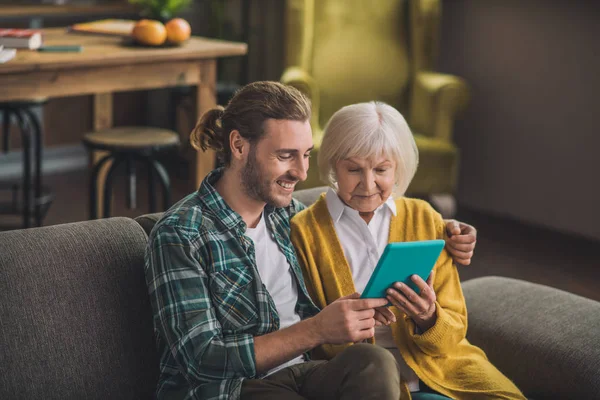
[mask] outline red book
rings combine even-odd
[[[38,49],[42,44],[42,35],[39,30],[23,29],[0,29],[0,45],[3,45],[7,48],[15,48]]]

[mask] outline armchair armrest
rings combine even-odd
[[[282,83],[295,87],[307,96],[311,101],[312,108],[311,119],[311,125],[313,128],[313,134],[316,134],[321,131],[319,124],[319,105],[320,101],[319,88],[317,82],[306,71],[301,68],[296,66],[286,68],[281,78]]]
[[[600,349],[598,335],[600,331],[600,302],[595,301],[553,288],[520,280],[498,277],[484,277],[467,281],[462,284],[468,310],[468,340],[484,350],[492,363],[516,384],[528,398],[596,398],[600,390]]]
[[[452,75],[429,72],[417,72],[413,85],[410,113],[410,124],[413,129],[425,135],[450,141],[452,137],[453,126],[456,115],[466,107],[469,99],[469,88],[463,79]]]

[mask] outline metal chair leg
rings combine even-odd
[[[104,187],[103,204],[104,204],[103,211],[103,218],[109,218],[110,216],[112,195],[112,182],[116,171],[120,164],[127,159],[120,155],[116,155],[112,164],[109,169],[104,183]]]
[[[145,158],[147,166],[148,178],[148,187],[149,209],[150,213],[156,213],[156,191],[154,173],[154,168],[152,164],[152,160],[149,158]]]
[[[136,193],[137,185],[135,160],[133,156],[129,155],[126,156],[126,160],[128,179],[128,192],[127,201],[129,209],[135,209],[137,204],[136,197]]]
[[[37,202],[42,196],[42,165],[43,149],[42,130],[38,119],[32,111],[31,109],[23,109],[24,113],[28,116],[34,143],[34,186],[34,193],[35,209],[34,214],[36,226],[42,226],[42,213],[41,207]]]
[[[10,139],[10,126],[12,110],[8,108],[6,108],[3,112],[3,128],[2,132],[3,138],[3,151],[4,153],[8,153],[9,149]]]
[[[12,203],[12,209],[14,210],[18,210],[19,206],[19,194],[20,190],[19,185],[15,183],[16,184],[11,185],[12,200],[11,205]]]
[[[165,211],[169,208],[170,204],[170,180],[168,174],[166,170],[161,163],[151,158],[151,164],[158,176],[163,190],[163,211]]]
[[[17,118],[20,132],[21,131],[23,156],[23,177],[22,181],[23,203],[22,215],[24,228],[30,228],[30,219],[32,201],[31,190],[32,177],[31,176],[31,137],[30,132],[25,122],[26,122],[19,110],[15,110],[15,114]]]
[[[98,175],[101,169],[107,162],[113,158],[113,154],[109,154],[101,159],[94,167],[91,174],[90,178],[89,187],[90,188],[89,193],[90,196],[89,201],[89,215],[92,220],[98,218],[97,211],[97,183]]]

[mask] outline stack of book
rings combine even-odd
[[[0,64],[7,62],[15,57],[17,48],[36,50],[42,46],[43,41],[41,32],[37,30],[25,29],[0,29]]]
[[[25,29],[0,29],[0,44],[7,48],[21,48],[34,50],[40,48],[43,42],[41,32],[37,30]]]

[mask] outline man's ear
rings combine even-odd
[[[239,160],[245,159],[247,153],[249,149],[249,143],[246,139],[242,137],[238,130],[232,130],[229,137],[229,144],[231,150],[232,158]]]

